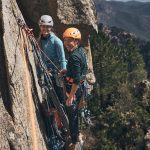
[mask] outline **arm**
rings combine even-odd
[[[67,106],[71,106],[74,99],[73,98],[76,92],[77,92],[78,86],[80,84],[80,80],[81,76],[80,78],[81,71],[80,60],[75,56],[71,58],[72,66],[72,71],[73,79],[74,83],[73,83],[71,88],[71,92],[70,92],[67,100],[66,103]]]
[[[66,69],[66,62],[64,49],[62,41],[59,39],[57,39],[56,42],[56,49],[57,55],[59,59],[61,69]]]

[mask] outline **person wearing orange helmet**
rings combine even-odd
[[[66,78],[66,90],[67,98],[66,102],[68,119],[69,119],[70,131],[72,143],[71,148],[73,150],[75,150],[77,145],[79,134],[78,115],[78,106],[81,98],[83,94],[84,88],[83,82],[84,82],[86,71],[87,73],[87,63],[86,54],[83,49],[80,45],[81,41],[81,35],[80,31],[76,28],[67,28],[63,34],[64,44],[65,47],[69,53],[69,57],[67,65]]]

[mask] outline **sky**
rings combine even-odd
[[[135,1],[146,2],[150,2],[150,0],[137,0]],[[130,0],[113,0],[114,1],[123,1],[121,2],[132,1]],[[107,1],[111,1],[111,0],[107,0]]]

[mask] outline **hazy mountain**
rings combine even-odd
[[[150,2],[144,3],[139,2],[135,1],[126,2],[112,1],[95,0],[97,11],[98,19],[99,23],[102,23],[106,25],[120,27],[130,32],[137,34],[135,35],[144,39],[149,40],[150,38]]]

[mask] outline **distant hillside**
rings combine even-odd
[[[124,3],[124,2],[111,1],[95,0],[97,11],[98,19],[99,23],[103,23],[105,25],[114,26],[122,28],[128,31],[137,34],[135,35],[143,39],[149,40],[150,38],[150,2],[144,3],[133,1],[128,2]]]
[[[118,46],[123,50],[124,48],[128,48],[125,46],[127,46],[127,42],[130,40],[134,41],[134,43],[139,50],[139,51],[143,58],[145,66],[145,68],[147,72],[147,77],[150,81],[150,41],[140,40],[142,39],[136,38],[136,36],[134,34],[127,32],[120,28],[114,27],[110,27],[109,29],[109,27],[102,25],[104,24],[99,24],[99,31],[103,32],[106,36],[108,36],[110,40],[113,45],[113,46],[117,46],[118,48]]]

